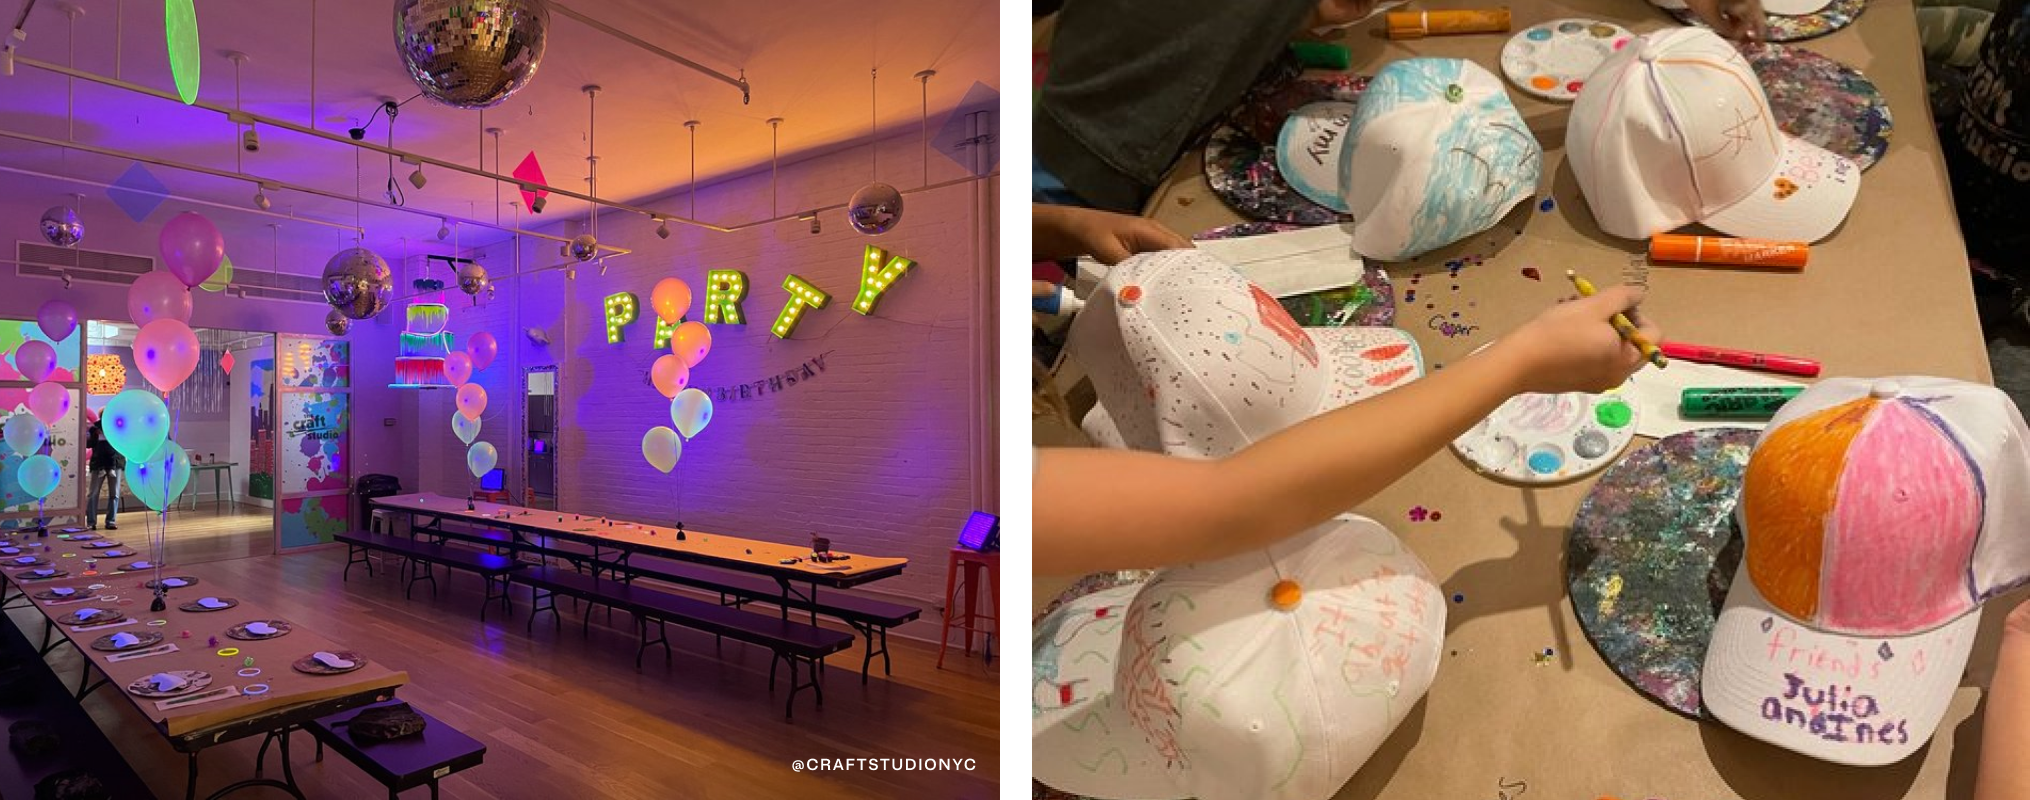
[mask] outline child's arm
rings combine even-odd
[[[1617,386],[1643,362],[1639,350],[1620,340],[1608,321],[1614,313],[1632,309],[1642,298],[1637,289],[1616,286],[1593,297],[1560,304],[1481,353],[1388,393],[1304,421],[1225,459],[1199,460],[1099,449],[1053,449],[1039,452],[1034,500],[1037,573],[1060,575],[1201,561],[1256,549],[1322,522],[1357,505],[1401,477],[1513,395],[1522,392],[1596,391]],[[1646,325],[1643,332],[1656,341],[1660,332]]]
[[[1089,255],[1104,264],[1113,265],[1137,253],[1192,248],[1192,242],[1152,219],[1091,209],[1043,204],[1032,204],[1032,255],[1035,260],[1054,260]]]
[[[1762,41],[1766,39],[1766,16],[1761,0],[1685,0],[1687,6],[1722,37],[1733,40],[1750,41]]]
[[[1974,800],[2019,800],[2030,796],[2030,763],[2022,755],[2030,749],[2030,603],[2023,603],[2011,612],[2005,625],[1993,680],[1987,693]]]

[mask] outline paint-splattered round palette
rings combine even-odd
[[[1766,40],[1772,42],[1791,42],[1814,38],[1834,32],[1852,23],[1866,9],[1866,0],[1834,0],[1830,4],[1813,14],[1795,16],[1773,15],[1766,16]],[[1709,27],[1688,8],[1670,8],[1665,10],[1683,24]]]
[[[1787,133],[1852,160],[1864,170],[1874,164],[1888,149],[1893,123],[1888,103],[1878,88],[1858,70],[1803,48],[1769,44],[1750,44],[1740,48],[1762,84],[1778,126]]]
[[[1212,192],[1233,209],[1256,220],[1314,226],[1344,221],[1350,217],[1304,197],[1280,174],[1275,143],[1286,120],[1299,108],[1316,102],[1356,102],[1370,80],[1364,76],[1342,74],[1320,77],[1299,77],[1293,72],[1278,72],[1256,87],[1213,130],[1204,155],[1204,169]]]
[[[1511,398],[1451,444],[1452,450],[1478,472],[1501,479],[1526,484],[1550,484],[1586,476],[1613,463],[1633,440],[1638,424],[1638,408],[1625,399],[1620,388],[1605,393],[1523,394]]]
[[[1614,52],[1626,46],[1635,37],[1630,31],[1616,24],[1592,19],[1568,18],[1537,24],[1519,32],[1510,38],[1501,51],[1500,63],[1505,76],[1525,93],[1547,100],[1568,101],[1575,99],[1586,78]]]
[[[1703,715],[1699,682],[1711,632],[1742,555],[1743,542],[1733,518],[1744,472],[1757,431],[1720,427],[1669,436],[1630,455],[1604,475],[1580,505],[1570,531],[1566,554],[1566,582],[1577,620],[1605,662],[1639,692],[1684,716],[1698,718]]]

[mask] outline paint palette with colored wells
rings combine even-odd
[[[1596,20],[1572,18],[1538,24],[1516,34],[1503,46],[1500,64],[1506,77],[1524,92],[1546,100],[1569,101],[1575,99],[1586,78],[1614,52],[1628,45],[1635,35],[1621,26]]]
[[[1621,388],[1606,393],[1526,394],[1513,397],[1451,444],[1453,450],[1478,472],[1502,479],[1527,484],[1546,484],[1575,479],[1593,473],[1613,463],[1633,440],[1637,427],[1637,408],[1621,396]]]

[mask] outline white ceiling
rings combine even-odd
[[[998,90],[998,10],[994,0],[692,0],[567,0],[569,8],[710,67],[751,81],[753,100],[744,106],[738,90],[553,11],[546,55],[532,84],[505,103],[482,113],[417,100],[404,106],[394,130],[396,148],[492,170],[496,153],[481,127],[500,127],[499,169],[508,172],[534,149],[552,185],[584,190],[588,124],[587,84],[598,84],[599,196],[635,203],[687,187],[690,177],[688,119],[698,119],[697,173],[700,183],[767,165],[770,155],[769,117],[783,117],[778,146],[785,162],[866,138],[870,122],[870,69],[879,68],[878,124],[884,132],[915,131],[925,102],[916,72],[935,68],[927,99],[932,126],[959,105],[975,81]],[[394,54],[391,1],[320,0],[312,23],[312,0],[208,0],[198,4],[205,102],[235,103],[234,67],[220,52],[235,49],[251,56],[240,72],[238,102],[248,111],[341,133],[369,116],[382,97],[404,100],[417,93]],[[235,128],[222,115],[83,81],[68,88],[63,77],[24,66],[0,81],[0,129],[66,139],[118,150],[184,161],[350,194],[355,184],[355,147],[264,127],[260,153],[241,153]],[[65,18],[62,3],[38,0],[20,54],[172,92],[161,17],[151,0],[79,0],[74,24]],[[426,190],[400,183],[411,209],[511,222],[513,189],[484,179],[426,168]],[[0,139],[0,165],[110,182],[128,168],[128,161]],[[150,167],[172,192],[248,208],[255,188],[247,182]],[[369,208],[359,212],[372,246],[387,252],[402,237],[434,240],[437,219]],[[354,204],[284,191],[270,194],[275,211],[352,224]],[[11,194],[47,193],[52,205],[74,190],[111,215],[102,189],[0,173]],[[229,238],[268,243],[270,217],[207,210]],[[330,228],[284,223],[284,246],[335,243],[343,236]],[[385,156],[359,159],[364,197],[379,198],[388,174]],[[533,226],[584,214],[587,204],[555,196]],[[892,177],[884,159],[884,179],[913,185],[915,164],[897,165]],[[462,231],[467,248],[497,238],[470,229]],[[26,0],[0,0],[7,24]],[[385,123],[375,123],[368,137],[386,143]],[[748,222],[717,218],[703,205],[697,215],[712,222]],[[688,206],[671,200],[658,206],[682,214]],[[312,30],[315,34],[315,102],[312,93]],[[398,180],[414,168],[395,163]]]

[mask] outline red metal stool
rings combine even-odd
[[[979,552],[955,546],[949,553],[946,599],[942,624],[938,668],[942,668],[952,629],[956,627],[964,631],[965,653],[969,656],[972,652],[975,632],[991,635],[998,633],[998,590],[999,552]],[[986,574],[985,587],[989,603],[988,613],[981,614],[977,605],[982,573]],[[981,622],[994,622],[993,629],[990,633],[980,627]],[[954,614],[960,600],[964,603],[964,614]],[[961,583],[964,587],[963,598],[959,595]],[[963,581],[959,578],[962,566],[964,571]]]

